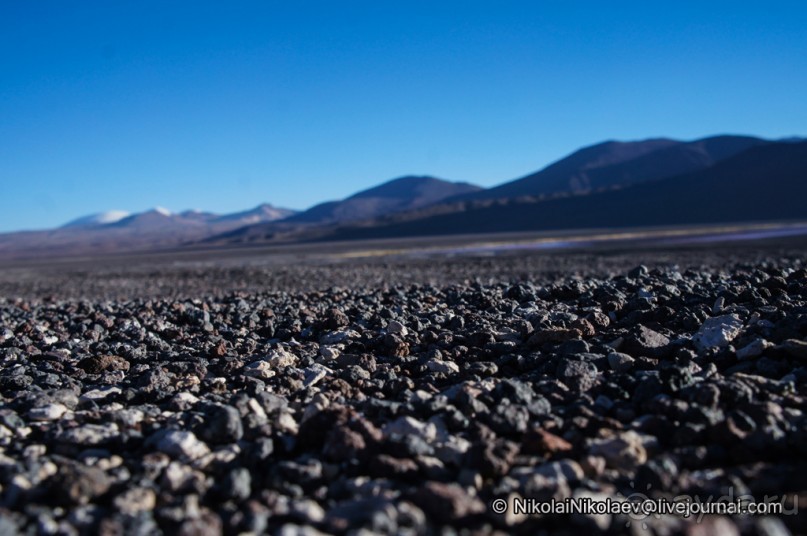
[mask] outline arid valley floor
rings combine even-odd
[[[375,243],[347,248],[317,244],[269,251],[249,250],[7,263],[0,268],[0,534],[328,534],[587,533],[780,535],[807,532],[807,399],[807,240],[797,237],[764,241],[653,246],[632,242],[567,249],[478,249],[473,241],[440,245],[440,252],[412,243]],[[722,498],[780,504],[781,513],[767,516],[515,512],[517,501],[676,499],[706,503]],[[494,503],[502,499],[508,512],[496,513]]]

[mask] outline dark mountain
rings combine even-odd
[[[355,194],[343,200],[324,203],[297,214],[267,204],[229,216],[197,211],[174,213],[158,208],[131,216],[118,210],[79,218],[56,230],[0,234],[0,256],[75,254],[157,249],[204,242],[209,247],[219,244],[256,243],[468,233],[618,227],[773,220],[807,218],[807,146],[807,141],[791,138],[775,141],[739,136],[716,136],[686,143],[663,138],[632,142],[611,141],[584,148],[536,173],[488,190],[465,183],[454,183],[430,177],[402,177]]]
[[[286,219],[285,223],[321,223],[354,221],[372,218],[396,212],[414,209],[435,203],[450,197],[481,190],[480,187],[466,183],[452,182],[425,176],[407,176],[392,180],[375,187],[360,192],[340,201],[333,201],[320,204]]]
[[[335,239],[371,238],[468,233],[620,227],[804,219],[807,215],[807,142],[796,143],[790,142],[757,145],[703,170],[661,180],[640,183],[621,189],[586,195],[576,195],[536,201],[523,200],[493,201],[466,204],[465,209],[431,216],[416,217],[401,215],[398,222],[375,225],[345,227],[330,235]]]
[[[717,136],[689,142],[681,142],[668,139],[656,139],[634,142],[622,142],[610,141],[582,149],[540,171],[487,190],[457,198],[462,200],[485,199],[501,199],[528,196],[535,197],[569,193],[583,193],[619,187],[640,182],[657,180],[703,169],[765,141],[757,138],[740,136]]]

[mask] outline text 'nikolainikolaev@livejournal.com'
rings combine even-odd
[[[492,501],[491,508],[496,514],[504,514],[508,512],[518,515],[539,515],[562,514],[654,516],[673,515],[687,518],[706,515],[795,515],[798,511],[798,504],[795,497],[789,502],[785,496],[767,497],[757,503],[752,497],[724,498],[703,501],[687,496],[670,498],[644,498],[640,500],[622,500],[615,498],[596,499],[591,497],[580,497],[543,501],[532,498],[512,497],[508,500],[502,498]]]

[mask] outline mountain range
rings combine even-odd
[[[211,246],[227,244],[288,242],[323,239],[348,239],[535,230],[629,227],[707,223],[807,219],[807,139],[766,140],[758,137],[725,135],[687,141],[659,138],[628,142],[608,141],[583,148],[539,170],[487,189],[463,182],[453,182],[426,176],[407,176],[394,179],[339,200],[321,203],[299,213],[265,204],[246,211],[222,215],[196,211],[173,213],[159,207],[136,215],[114,210],[82,217],[53,230],[0,234],[0,255],[7,257],[159,249],[202,243]]]
[[[242,227],[281,219],[294,214],[292,210],[274,207],[268,204],[262,204],[252,209],[234,214],[219,215],[193,210],[189,210],[176,214],[160,206],[141,213],[131,214],[115,210],[77,218],[56,229],[41,231],[28,231],[0,234],[0,255],[10,257],[33,255],[62,255],[143,250],[171,247],[217,235]]]

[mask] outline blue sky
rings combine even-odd
[[[264,202],[300,209],[407,174],[427,174],[489,186],[527,174],[584,145],[608,139],[629,140],[660,136],[691,139],[722,132],[777,137],[807,134],[807,2],[728,2],[420,1],[168,2],[53,2],[0,2],[0,231],[53,227],[83,214],[113,209],[140,211],[159,204],[175,211],[192,208],[231,213]]]

